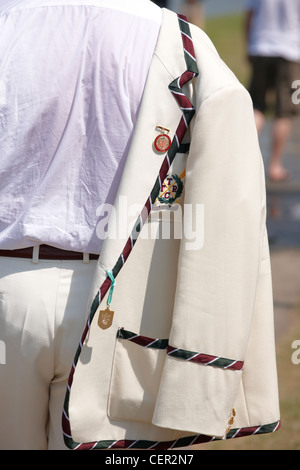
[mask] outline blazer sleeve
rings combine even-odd
[[[265,185],[264,172],[254,120],[252,102],[246,90],[238,83],[218,91],[204,101],[195,116],[191,136],[191,146],[187,162],[184,204],[184,221],[178,267],[178,274],[172,323],[167,354],[152,422],[157,426],[220,437],[225,435],[228,422],[241,382],[256,295],[262,239],[265,222]]]

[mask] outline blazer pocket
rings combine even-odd
[[[149,338],[120,328],[117,334],[108,402],[108,415],[111,419],[116,420],[151,422],[154,410],[168,345],[168,340]]]

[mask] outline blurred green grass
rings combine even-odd
[[[248,90],[249,85],[251,69],[247,54],[247,48],[245,28],[245,17],[243,13],[213,18],[206,20],[205,31],[212,41],[222,59],[233,72],[244,86]],[[274,113],[275,97],[273,91],[269,90],[267,94],[267,99],[268,107],[266,111],[266,116],[269,118],[274,118]]]
[[[247,88],[248,86],[250,70],[249,64],[247,59],[246,44],[244,28],[244,14],[236,14],[234,15],[212,18],[206,20],[205,31],[214,44],[219,54],[223,60],[234,73],[242,84]]]

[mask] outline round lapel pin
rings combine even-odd
[[[171,145],[171,140],[169,136],[168,135],[169,129],[164,128],[160,126],[155,127],[162,132],[156,138],[154,142],[154,146],[157,151],[160,152],[164,152],[168,151]]]

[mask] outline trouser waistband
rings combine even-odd
[[[40,260],[81,260],[84,262],[89,262],[89,260],[98,260],[99,255],[66,250],[61,249],[53,247],[48,245],[43,244],[37,246],[20,249],[12,250],[0,250],[0,256],[3,257],[32,258],[33,262],[37,263],[39,259]]]

